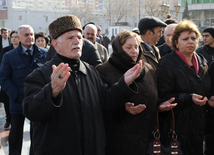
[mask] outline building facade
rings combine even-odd
[[[196,23],[200,30],[201,31],[206,27],[210,26],[214,26],[214,0],[187,0],[188,4],[189,15],[189,19],[194,21]],[[182,0],[181,4],[182,6],[181,11],[183,14],[186,4],[186,0]]]

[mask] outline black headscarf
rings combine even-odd
[[[135,65],[140,61],[138,60],[142,60],[143,64],[143,69],[144,67],[144,61],[142,57],[141,58],[142,52],[143,51],[139,50],[139,54],[136,62],[134,62],[132,58],[124,51],[120,43],[118,35],[113,41],[112,44],[113,52],[111,56],[108,61],[109,61],[109,63],[113,64],[117,69],[123,73],[124,73]],[[143,77],[144,73],[144,68],[141,73],[140,77],[138,77],[138,79],[142,77]]]

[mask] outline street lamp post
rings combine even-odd
[[[23,11],[25,14],[25,23],[28,24],[28,19],[27,21],[28,16],[26,15],[30,13],[30,10],[28,9],[28,5],[24,11]]]
[[[163,2],[160,6],[161,8],[162,16],[163,18],[167,18],[169,15],[169,10],[170,6],[167,2],[166,5],[164,1]],[[170,17],[172,17],[176,19],[177,19],[178,14],[180,10],[180,6],[181,6],[177,0],[177,4],[175,4],[174,8],[175,8],[174,12],[176,13],[176,16],[174,17],[170,15]]]
[[[181,5],[180,5],[178,1],[177,0],[177,4],[173,7],[175,7],[176,17],[176,19],[180,10]]]

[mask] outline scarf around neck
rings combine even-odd
[[[198,75],[199,70],[199,66],[198,63],[197,58],[194,52],[193,51],[193,55],[192,59],[193,65],[195,69],[196,74]],[[190,68],[190,66],[185,57],[177,50],[175,52],[179,57],[182,61],[184,61]]]

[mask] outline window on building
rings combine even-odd
[[[18,20],[22,20],[22,16],[20,14],[18,18],[20,19]]]
[[[204,3],[210,3],[210,0],[204,0]]]
[[[197,4],[203,3],[203,0],[197,0]]]
[[[214,0],[211,0],[211,3],[214,3]]]
[[[197,0],[192,0],[192,4],[196,4],[197,2]]]

